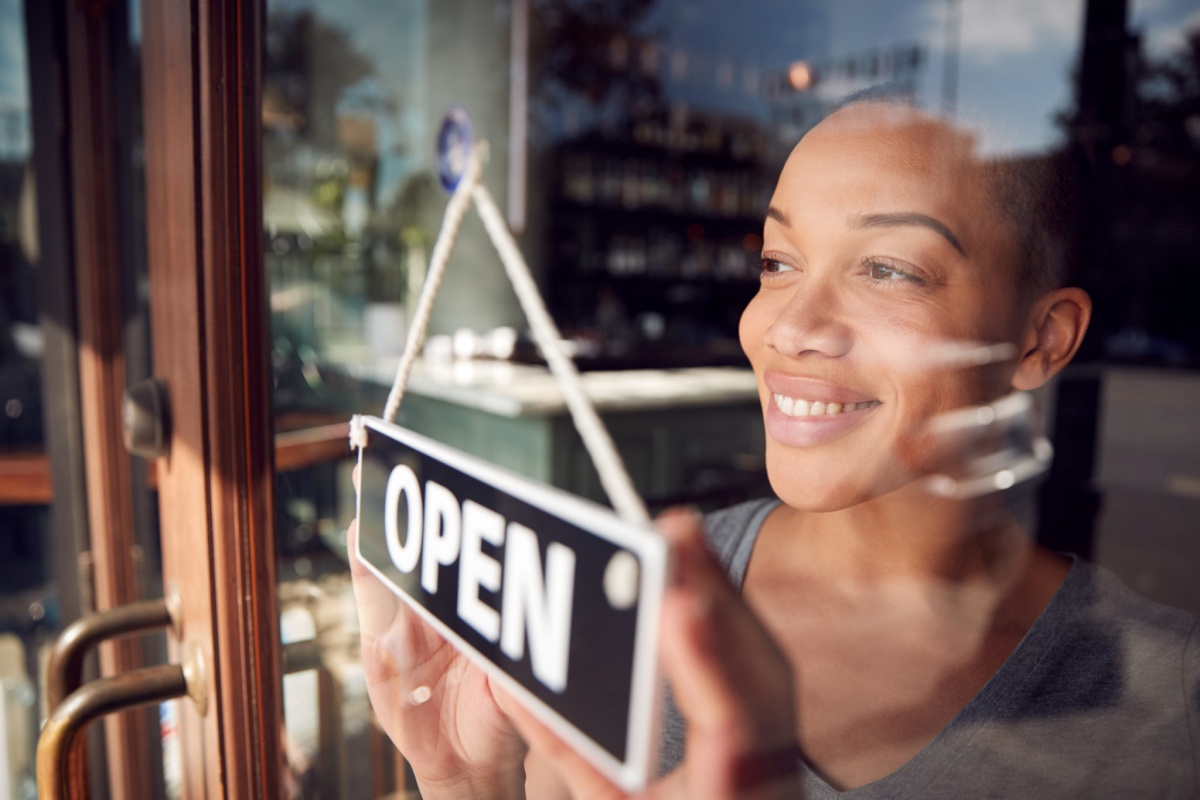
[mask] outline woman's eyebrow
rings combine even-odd
[[[791,227],[792,225],[791,221],[787,214],[775,206],[771,206],[767,209],[766,216],[768,218],[774,219],[787,227]]]
[[[943,223],[934,218],[923,214],[912,212],[902,212],[900,213],[885,213],[862,215],[855,215],[850,222],[851,226],[860,228],[906,226],[921,226],[934,231],[944,237],[956,250],[965,255],[963,247],[949,228]]]

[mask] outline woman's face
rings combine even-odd
[[[1007,389],[1011,375],[939,366],[937,356],[950,342],[990,343],[1014,341],[1022,323],[1014,282],[1014,238],[988,197],[984,173],[972,155],[970,139],[936,120],[891,106],[863,105],[843,109],[812,130],[793,151],[781,174],[764,226],[762,286],[741,317],[740,340],[757,376],[766,425],[768,471],[775,492],[792,507],[824,511],[840,509],[891,493],[929,470],[918,463],[925,424],[938,413],[992,399]]]

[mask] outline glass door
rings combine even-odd
[[[347,419],[363,402],[357,381],[318,362],[308,330],[287,323],[315,312],[328,330],[351,325],[362,309],[345,310],[327,295],[310,302],[321,291],[355,282],[354,260],[300,225],[320,224],[324,212],[305,195],[274,191],[279,174],[263,165],[263,130],[278,124],[262,71],[271,69],[276,30],[263,3],[231,4],[165,0],[141,8],[149,322],[154,377],[164,384],[170,407],[170,444],[155,466],[164,594],[178,610],[178,624],[169,637],[172,661],[198,657],[205,665],[205,709],[185,700],[174,704],[171,719],[178,732],[178,769],[167,776],[183,797],[381,797],[403,782],[397,759],[372,721],[358,664],[358,634],[345,560],[344,531],[353,509]]]

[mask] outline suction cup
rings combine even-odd
[[[465,171],[471,151],[474,146],[474,133],[470,118],[465,109],[458,105],[450,108],[443,120],[438,135],[438,172],[440,183],[446,192],[452,193],[458,185]]]

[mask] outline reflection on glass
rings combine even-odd
[[[446,108],[461,104],[492,149],[485,180],[496,198],[511,197],[509,182],[522,181],[527,213],[520,243],[580,367],[597,371],[584,379],[614,429],[636,483],[654,507],[684,501],[712,508],[767,493],[761,395],[778,393],[794,417],[800,400],[856,406],[873,398],[812,398],[756,388],[738,337],[743,311],[757,295],[763,251],[775,249],[764,217],[794,143],[858,92],[971,121],[977,159],[1011,175],[1040,168],[1062,150],[1079,150],[1100,170],[1095,197],[1102,222],[1089,242],[1080,276],[1098,310],[1078,362],[1016,412],[993,390],[960,400],[967,417],[943,419],[941,456],[969,457],[969,464],[919,463],[950,496],[1008,490],[1011,514],[1054,548],[1088,554],[1155,599],[1200,611],[1191,558],[1200,469],[1190,416],[1200,405],[1193,378],[1200,341],[1185,299],[1193,295],[1196,203],[1195,27],[1175,4],[1135,3],[1114,30],[1087,29],[1089,2],[978,4],[949,0],[806,2],[760,10],[701,0],[629,0],[620,9],[600,0],[353,2],[280,0],[269,5],[264,90],[265,248],[271,298],[276,425],[283,437],[343,422],[348,413],[381,409],[446,200],[435,179],[434,136]],[[435,438],[582,495],[603,499],[588,462],[577,448],[496,257],[477,222],[467,219],[401,417]],[[281,597],[290,627],[286,649],[314,640],[323,656],[316,671],[288,685],[288,739],[299,795],[334,774],[394,775],[392,762],[372,756],[368,767],[337,766],[382,750],[348,747],[331,755],[319,713],[322,681],[335,674],[345,697],[363,697],[359,668],[321,621],[346,602],[344,534],[353,509],[346,462],[300,457],[278,474]],[[510,134],[527,130],[528,167],[521,175],[509,164]],[[890,369],[915,356],[878,336],[879,361]],[[1045,466],[1043,422],[1058,457],[1039,496],[1033,475]],[[514,14],[528,5],[528,53],[514,52]],[[1002,337],[945,329],[950,344],[993,345]],[[512,65],[529,66],[526,103],[513,103]],[[1141,52],[1104,49],[1135,28],[1146,32]],[[901,266],[872,264],[873,280],[909,283]],[[507,116],[519,106],[529,110],[525,126]],[[962,365],[984,385],[987,369]]]
[[[44,472],[41,373],[42,336],[38,323],[36,276],[38,245],[34,207],[35,185],[31,162],[32,146],[28,67],[22,6],[14,0],[0,2],[0,58],[0,795],[15,798],[34,798],[34,754],[39,718],[37,679],[38,652],[57,625],[48,541],[48,511],[43,498],[22,476]]]

